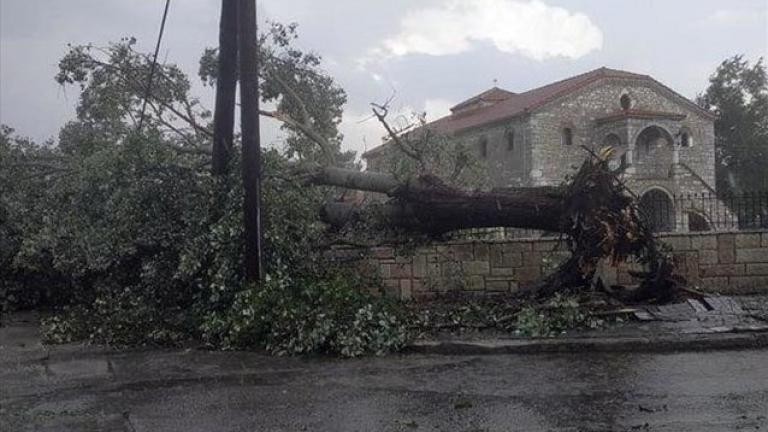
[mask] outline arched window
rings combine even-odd
[[[692,212],[688,212],[688,230],[692,232],[703,231],[710,231],[711,228],[709,223],[704,216],[696,212],[690,211]]]
[[[640,213],[647,225],[655,232],[670,232],[675,230],[675,206],[670,196],[658,189],[652,189],[641,196],[640,203]]]
[[[627,94],[623,94],[620,98],[620,105],[623,110],[628,110],[631,108],[632,102],[630,96]]]
[[[514,129],[509,128],[506,133],[507,149],[509,151],[514,151],[515,139]]]
[[[487,137],[483,136],[479,138],[479,148],[480,156],[483,158],[487,158],[488,154],[488,142]]]
[[[687,129],[683,129],[680,134],[680,146],[683,147],[689,147],[692,145],[692,141],[690,133]]]
[[[572,128],[568,127],[565,127],[564,129],[563,127],[561,139],[563,145],[567,146],[571,146],[573,143],[573,132]]]

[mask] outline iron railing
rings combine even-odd
[[[641,214],[654,231],[661,232],[739,231],[744,230],[768,229],[768,191],[755,191],[738,194],[728,194],[718,195],[710,193],[671,195],[658,189],[644,194],[640,200],[639,207]],[[481,240],[527,238],[540,238],[555,234],[534,230],[510,228],[467,229],[454,233],[452,237],[458,239],[476,239]]]
[[[660,190],[653,190],[640,198],[640,207],[641,213],[656,232],[727,231],[764,229],[768,229],[768,191],[755,191],[738,194],[729,194],[717,195],[710,193],[670,195]]]

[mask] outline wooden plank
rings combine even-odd
[[[712,310],[717,311],[722,313],[737,314],[743,314],[744,312],[740,304],[730,297],[719,296],[717,297],[708,297],[704,298],[704,302],[712,308]]]
[[[704,304],[703,304],[699,301],[695,299],[688,299],[687,301],[689,305],[693,308],[696,313],[700,313],[707,312],[708,310]]]

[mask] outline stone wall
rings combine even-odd
[[[423,298],[456,291],[484,294],[511,292],[538,280],[556,267],[558,262],[568,256],[568,252],[558,251],[556,239],[516,239],[518,240],[454,242],[425,247],[400,255],[391,247],[378,247],[370,250],[354,249],[337,249],[332,253],[336,258],[354,266],[366,274],[380,277],[387,294],[403,299]],[[659,237],[673,248],[679,271],[691,284],[705,291],[728,294],[743,293],[768,293],[768,231],[731,233],[664,234]],[[606,283],[632,284],[633,280],[626,271],[637,267],[631,264],[616,268],[608,266],[600,270]]]

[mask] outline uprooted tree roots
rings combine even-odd
[[[565,186],[496,189],[489,192],[468,191],[448,186],[433,176],[422,176],[405,184],[386,174],[355,171],[324,167],[316,167],[302,173],[307,182],[387,194],[391,199],[366,206],[344,203],[328,204],[324,210],[324,217],[329,224],[340,227],[368,218],[376,220],[373,226],[438,237],[448,232],[460,229],[491,227],[523,228],[559,232],[571,255],[555,272],[525,291],[540,297],[550,296],[557,292],[578,290],[603,285],[596,273],[602,259],[614,265],[633,259],[646,270],[633,274],[642,280],[638,288],[620,293],[624,301],[654,300],[662,303],[671,300],[685,283],[684,279],[674,274],[675,267],[668,249],[657,241],[641,214],[637,200],[608,165],[612,150],[608,148],[597,154],[590,151],[590,156]]]
[[[642,216],[636,198],[608,166],[609,149],[598,155],[594,154],[586,160],[565,188],[560,229],[571,256],[552,274],[533,287],[532,292],[540,296],[548,296],[560,291],[575,290],[603,285],[596,273],[600,261],[607,260],[614,266],[633,259],[644,267],[645,271],[631,273],[642,281],[638,288],[632,291],[621,293],[624,301],[636,301],[653,299],[659,302],[665,302],[674,298],[685,281],[681,276],[674,274],[675,266],[668,247],[658,242],[648,224]]]

